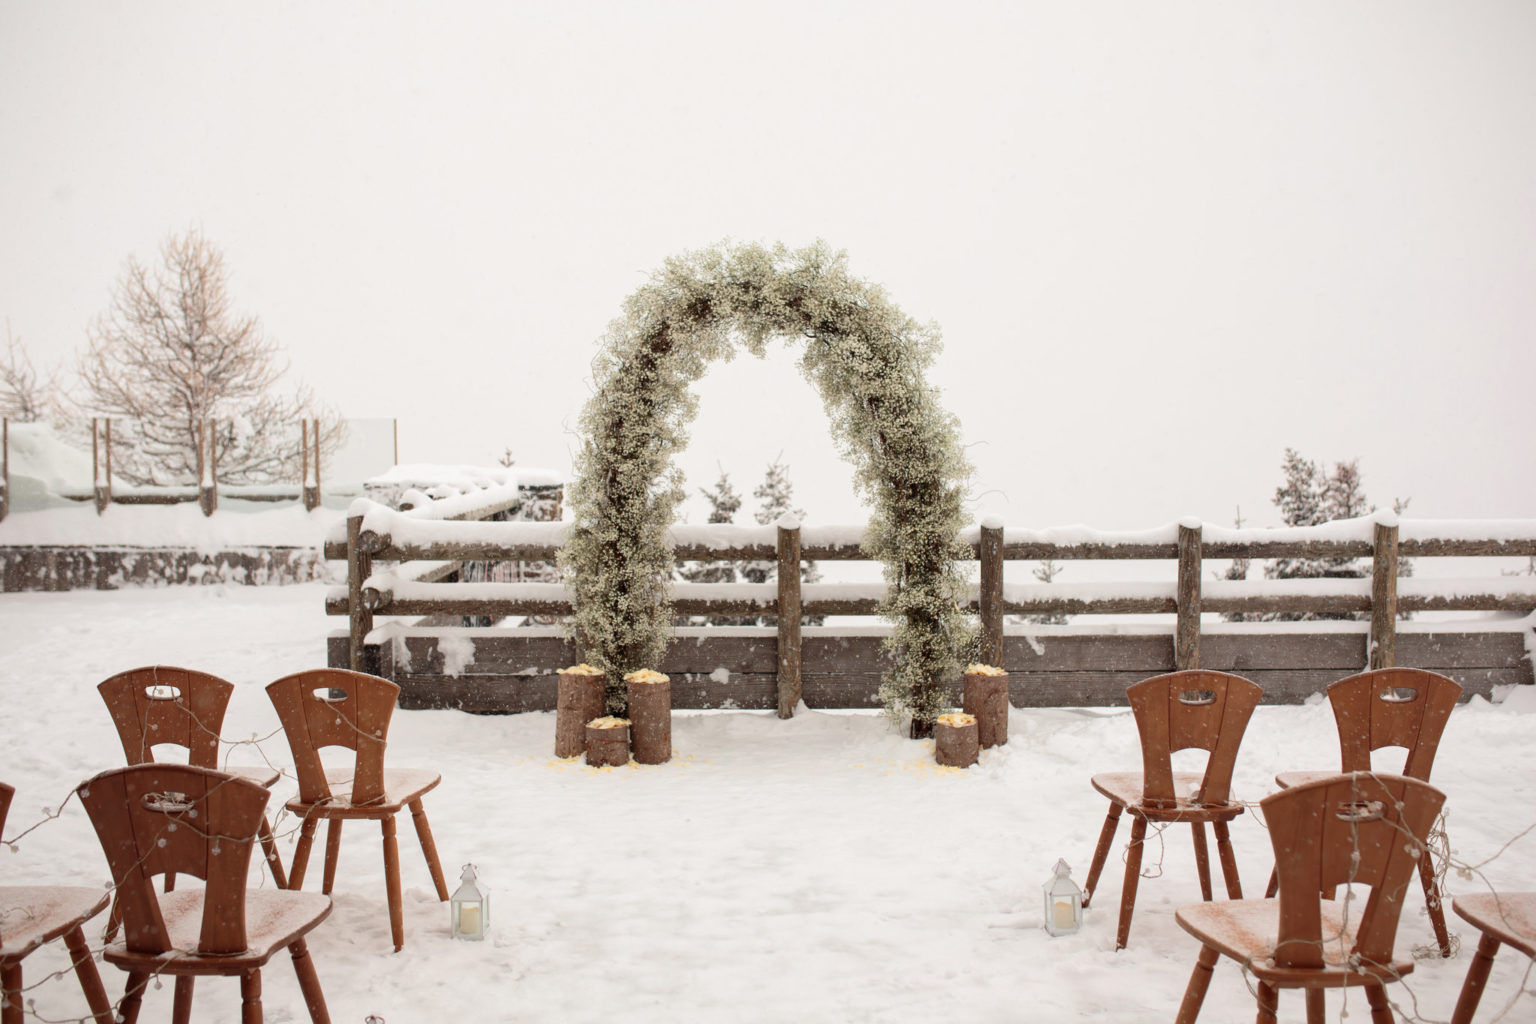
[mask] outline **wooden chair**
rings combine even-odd
[[[281,772],[268,766],[221,766],[219,762],[221,730],[234,684],[208,673],[169,666],[151,666],[118,673],[97,686],[115,725],[129,765],[155,762],[154,746],[171,745],[186,749],[189,764],[230,773],[268,789],[280,778]],[[265,860],[278,887],[288,886],[269,819],[264,814],[260,834]],[[168,874],[165,880],[167,891],[174,889],[174,875]]]
[[[242,1024],[261,1024],[261,970],[278,950],[288,949],[313,1022],[328,1024],[329,1015],[304,937],[331,913],[330,897],[268,888],[246,888],[252,848],[263,818],[269,792],[251,781],[193,765],[147,763],[103,772],[79,786],[77,792],[97,833],[110,866],[123,916],[123,939],[106,946],[103,958],[130,974],[119,1017],[127,1024],[137,1019],[145,986],[153,975],[175,976],[173,1019],[177,1024],[189,1023],[195,978],[209,974],[241,978]],[[206,885],[157,894],[153,878],[170,871],[201,878]]]
[[[1479,929],[1482,934],[1477,951],[1471,963],[1450,1024],[1471,1024],[1492,966],[1492,961],[1502,944],[1509,944],[1529,957],[1536,958],[1536,891],[1507,893],[1483,893],[1452,898],[1452,906],[1457,914]]]
[[[349,819],[378,819],[383,832],[384,862],[392,939],[397,952],[404,946],[404,927],[395,815],[408,805],[439,899],[447,902],[449,894],[422,801],[423,795],[440,784],[441,775],[427,770],[384,768],[387,735],[399,688],[380,677],[330,668],[305,671],[279,679],[267,687],[292,750],[300,793],[285,806],[301,819],[300,836],[289,875],[290,887],[301,888],[318,820],[328,820],[323,893],[333,890],[343,822]],[[353,765],[342,770],[324,768],[319,751],[334,745],[354,750]]]
[[[1387,668],[1356,674],[1331,684],[1326,690],[1339,736],[1342,772],[1372,770],[1372,752],[1385,747],[1405,747],[1406,759],[1400,774],[1428,782],[1443,731],[1463,689],[1450,678],[1426,670],[1411,668]],[[1449,957],[1452,951],[1442,903],[1431,858],[1425,856],[1418,865],[1430,919],[1442,955]],[[1277,785],[1286,788],[1335,774],[1328,771],[1287,771],[1276,776]],[[1274,896],[1277,878],[1272,873],[1266,895]]]
[[[116,1019],[83,932],[83,923],[106,908],[110,896],[100,887],[28,886],[0,886],[0,1024],[22,1024],[24,983],[21,963],[32,951],[62,936],[96,1024],[111,1024]],[[15,789],[0,783],[0,832],[3,827]]]
[[[1122,890],[1116,949],[1124,948],[1128,941],[1148,821],[1190,823],[1203,899],[1213,899],[1204,823],[1212,824],[1227,890],[1231,899],[1241,899],[1241,888],[1227,823],[1244,811],[1243,805],[1230,799],[1229,793],[1236,756],[1246,726],[1263,693],[1259,685],[1232,674],[1205,670],[1187,670],[1150,678],[1126,689],[1141,740],[1143,771],[1093,775],[1090,783],[1111,802],[1084,886],[1083,906],[1089,905],[1123,811],[1129,811],[1133,819]],[[1204,773],[1173,772],[1172,753],[1191,747],[1209,752]]]
[[[1394,1018],[1383,987],[1414,970],[1414,959],[1393,955],[1397,926],[1416,861],[1427,856],[1426,838],[1444,801],[1444,795],[1419,779],[1360,772],[1312,781],[1274,794],[1261,801],[1279,869],[1279,898],[1193,904],[1179,909],[1175,917],[1183,928],[1201,941],[1202,947],[1176,1019],[1179,1024],[1194,1024],[1219,957],[1228,956],[1257,978],[1258,1024],[1275,1023],[1279,988],[1305,988],[1308,1024],[1323,1024],[1325,1011],[1325,990],[1364,985],[1373,1024],[1391,1024]],[[1353,892],[1353,886],[1370,887],[1368,899]],[[1349,887],[1342,899],[1334,899],[1338,886]]]

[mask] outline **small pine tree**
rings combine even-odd
[[[761,502],[753,517],[761,525],[773,525],[787,513],[801,520],[807,513],[793,504],[793,486],[787,465],[782,462],[782,453],[767,467],[763,481],[752,493]],[[777,561],[748,561],[740,564],[740,574],[747,582],[764,583],[776,580]],[[801,583],[816,583],[822,578],[815,561],[804,561],[801,568]],[[807,616],[801,622],[805,625],[820,625],[825,620],[819,616]],[[756,621],[759,625],[776,625],[775,616],[759,616]]]
[[[1335,463],[1332,473],[1324,473],[1315,463],[1304,459],[1294,449],[1286,448],[1282,465],[1285,481],[1276,491],[1273,500],[1287,526],[1311,526],[1342,519],[1359,518],[1376,510],[1364,493],[1358,459]],[[1357,559],[1336,558],[1296,558],[1276,559],[1265,567],[1265,578],[1365,578],[1371,571]],[[1265,613],[1258,618],[1267,621],[1363,618],[1357,613],[1286,613]],[[1399,559],[1398,576],[1411,576],[1414,568],[1408,559]],[[1394,509],[1400,512],[1407,507],[1408,499],[1394,501]]]
[[[1233,581],[1246,580],[1251,564],[1251,560],[1247,558],[1235,558],[1220,578]],[[1223,615],[1224,621],[1235,622],[1249,621],[1259,619],[1258,615],[1252,613],[1238,612],[1228,612]],[[1241,529],[1244,522],[1239,505],[1235,509],[1234,528]]]
[[[727,473],[721,467],[719,479],[712,488],[701,488],[700,493],[711,506],[706,522],[713,524],[732,523],[743,502],[731,484]],[[688,563],[677,570],[677,575],[688,583],[734,583],[739,579],[736,564],[728,560],[713,560]],[[713,625],[726,626],[755,624],[756,619],[726,616],[675,617],[674,625]]]
[[[1035,579],[1046,584],[1053,583],[1055,578],[1063,572],[1065,567],[1053,559],[1048,558],[1041,561],[1030,573]],[[1063,613],[1039,613],[1012,617],[1015,622],[1022,622],[1049,625],[1064,625],[1069,623],[1069,616]]]

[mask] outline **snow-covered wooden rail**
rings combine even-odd
[[[1299,700],[1360,667],[1408,664],[1445,671],[1479,694],[1502,684],[1532,681],[1528,617],[1536,607],[1536,577],[1398,578],[1398,558],[1536,556],[1536,520],[1431,521],[1382,515],[1307,528],[1231,529],[1189,520],[1151,531],[1110,533],[1078,527],[1031,532],[988,522],[965,533],[981,570],[967,606],[981,617],[984,658],[1009,669],[1015,704],[1106,704],[1120,701],[1126,683],[1181,666],[1216,668],[1250,675],[1276,700]],[[380,672],[402,685],[402,704],[505,711],[553,707],[555,670],[581,658],[557,630],[388,625],[374,629],[374,616],[563,616],[571,613],[570,594],[560,583],[444,583],[464,560],[553,561],[566,537],[566,523],[474,523],[449,517],[471,513],[447,506],[401,513],[360,501],[341,534],[327,539],[326,556],[349,561],[349,587],[328,594],[327,612],[350,617],[347,636],[333,638],[332,662]],[[777,628],[681,628],[662,669],[673,676],[676,707],[775,707],[787,715],[801,698],[816,706],[879,706],[874,694],[885,662],[882,626],[801,627],[801,616],[870,616],[885,598],[885,584],[802,584],[793,567],[802,560],[862,560],[861,527],[680,526],[670,532],[679,561],[779,561],[776,584],[675,584],[674,605],[679,616],[777,616]],[[1003,583],[1004,562],[1045,560],[1167,560],[1179,565],[1175,581],[1029,584]],[[1369,578],[1202,581],[1206,559],[1370,558]],[[1167,624],[1005,628],[1005,615],[1050,613],[1074,615],[1172,614],[1172,644]],[[1369,622],[1202,623],[1202,613],[1369,613]],[[1400,612],[1474,611],[1510,613],[1503,618],[1465,623],[1399,623]]]

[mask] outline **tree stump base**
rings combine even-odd
[[[650,670],[642,670],[625,675],[630,723],[630,738],[634,759],[640,764],[660,764],[668,762],[672,756],[671,733],[671,693],[669,676]]]
[[[978,724],[979,745],[983,750],[1008,743],[1009,684],[1006,672],[992,666],[974,664],[967,667],[964,677],[962,709],[964,713],[974,716]]]
[[[591,666],[579,665],[558,672],[556,736],[555,741],[555,756],[565,758],[579,756],[586,748],[586,726],[591,720],[604,716],[606,674]]]
[[[588,722],[585,729],[586,745],[586,763],[594,767],[623,766],[628,764],[630,757],[630,722],[626,719],[604,716]]]
[[[966,768],[977,763],[979,756],[978,721],[973,715],[962,713],[940,715],[934,724],[935,754],[937,763],[942,766]]]

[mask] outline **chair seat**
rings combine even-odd
[[[1177,802],[1176,807],[1143,805],[1144,777],[1142,772],[1099,773],[1091,777],[1091,783],[1096,790],[1109,799],[1135,813],[1154,820],[1205,821],[1228,820],[1244,812],[1244,804],[1232,801],[1223,804],[1203,805],[1195,802],[1194,798],[1204,778],[1201,773],[1174,773],[1174,790]]]
[[[1395,957],[1390,965],[1350,965],[1349,957],[1362,911],[1358,899],[1347,912],[1343,900],[1320,900],[1325,967],[1286,967],[1274,965],[1273,957],[1279,931],[1280,901],[1268,899],[1199,903],[1182,907],[1175,913],[1179,925],[1207,945],[1245,965],[1261,981],[1276,987],[1343,987],[1393,980],[1414,970],[1415,961],[1410,957]]]
[[[100,887],[36,886],[0,886],[0,959],[7,961],[20,960],[39,946],[63,935],[76,925],[105,909],[110,901],[110,893]]]
[[[1484,933],[1532,957],[1536,957],[1536,892],[1514,892],[1510,893],[1482,893],[1454,897],[1451,902],[1455,912]]]
[[[157,895],[159,906],[172,947],[169,951],[157,954],[132,952],[122,940],[108,945],[102,953],[105,960],[126,970],[195,975],[231,974],[235,970],[260,968],[279,950],[283,949],[327,918],[333,906],[329,895],[285,890],[247,890],[245,900],[247,949],[242,953],[214,955],[197,953],[203,915],[203,889],[191,888]]]
[[[352,769],[328,769],[325,776],[332,795],[328,801],[316,804],[309,804],[298,798],[288,801],[286,806],[289,811],[301,816],[352,818],[381,818],[391,816],[437,786],[441,780],[441,774],[428,770],[406,769],[386,769],[384,773],[385,794],[382,799],[363,804],[353,804],[351,797],[353,774]]]
[[[220,766],[221,771],[234,776],[254,783],[264,788],[270,789],[281,777],[282,772],[267,765],[235,766]]]
[[[1275,782],[1279,788],[1290,788],[1314,782],[1340,774],[1339,770],[1294,770],[1280,773],[1275,776]]]

